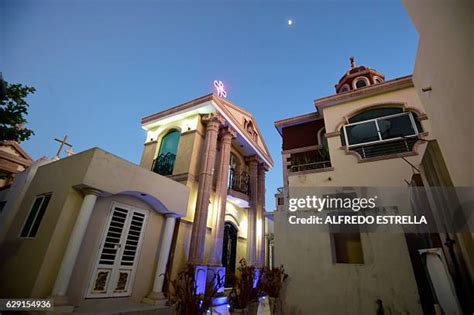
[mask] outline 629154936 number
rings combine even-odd
[[[0,311],[19,311],[23,310],[38,311],[45,310],[45,311],[53,309],[53,301],[48,299],[0,299]]]

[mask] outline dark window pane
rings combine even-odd
[[[381,132],[382,139],[390,139],[394,138],[410,136],[415,134],[415,130],[413,128],[409,115],[404,115],[402,116],[398,116],[385,119],[380,119],[377,121],[379,126],[380,134]]]
[[[333,234],[332,233],[334,245],[334,251],[336,263],[362,264],[364,263],[362,247],[361,241],[359,233],[346,233],[342,234],[337,233]]]
[[[370,121],[372,122],[363,123],[351,126],[347,126],[346,129],[349,145],[364,143],[380,140],[378,135],[376,126],[375,121]]]
[[[174,130],[170,132],[162,139],[159,155],[164,154],[170,153],[176,155],[179,141],[180,137],[180,132],[176,130]]]
[[[345,136],[344,131],[345,130],[341,129],[340,134],[340,138],[342,146],[345,146],[346,145],[345,140]]]
[[[326,149],[328,150],[328,144],[326,136],[326,131],[323,127],[323,130],[320,131],[320,138],[318,139],[319,145],[321,145]]]
[[[29,235],[30,230],[34,220],[39,210],[39,208],[44,197],[40,196],[35,198],[35,200],[26,222],[24,226],[20,235],[22,237],[28,237]]]
[[[47,195],[44,200],[41,206],[37,217],[34,223],[30,233],[30,237],[35,237],[39,228],[39,226],[41,222],[46,210],[48,205],[51,198],[51,195]]]
[[[2,213],[4,208],[6,204],[6,201],[1,201],[0,204],[0,215]]]
[[[403,109],[398,107],[394,107],[396,108],[378,108],[365,111],[350,118],[349,121],[351,123],[359,122],[363,121],[377,118],[391,115],[401,113],[403,112]]]
[[[180,137],[180,131],[176,130],[172,130],[163,137],[158,155],[154,161],[154,164],[152,168],[154,172],[164,176],[171,175],[173,171]]]
[[[154,172],[165,176],[172,175],[176,158],[176,155],[171,153],[167,153],[165,154],[161,154],[155,159],[153,169]]]
[[[367,84],[365,80],[361,79],[356,82],[356,86],[357,88],[361,88],[367,86]]]
[[[416,115],[413,115],[414,117],[415,124],[417,128],[418,132],[418,133],[422,133],[423,131],[423,127],[422,129],[421,122],[417,119]]]

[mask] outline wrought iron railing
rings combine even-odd
[[[356,147],[349,149],[358,153],[361,157],[363,159],[378,157],[395,154],[405,153],[412,152],[415,144],[418,140],[417,136],[412,138],[409,138],[387,142],[383,142],[375,144],[367,145],[363,145]]]
[[[242,193],[248,195],[249,195],[250,190],[249,192],[250,177],[248,173],[246,172],[238,172],[238,171],[234,169],[230,169],[228,188]]]
[[[332,167],[328,152],[324,149],[319,149],[313,150],[291,154],[290,160],[290,164],[288,168],[290,172],[298,172],[308,170],[321,169],[328,168]]]
[[[156,173],[166,176],[168,175],[172,175],[175,161],[176,159],[176,155],[172,153],[169,152],[165,154],[161,154],[154,160],[152,170]]]

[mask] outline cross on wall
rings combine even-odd
[[[55,138],[54,140],[60,143],[60,145],[57,152],[55,156],[58,158],[60,158],[61,151],[62,151],[65,145],[69,147],[70,148],[66,151],[69,157],[71,155],[75,152],[72,151],[72,145],[67,142],[67,135],[66,135],[61,139]]]

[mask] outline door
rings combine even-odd
[[[232,279],[234,279],[235,272],[236,260],[237,238],[238,232],[234,225],[228,222],[225,222],[224,233],[223,247],[222,254],[222,266],[226,268],[225,287],[232,287],[233,283],[232,284]]]
[[[142,242],[147,216],[147,212],[127,205],[113,203],[112,209],[108,219],[107,225],[103,235],[99,252],[86,297],[91,298],[116,297],[130,296],[132,290],[134,277],[137,265]]]
[[[435,294],[438,302],[442,309],[443,314],[450,315],[462,314],[463,313],[457,297],[456,291],[451,277],[441,248],[434,248],[430,249],[418,250],[424,259],[426,268]]]

